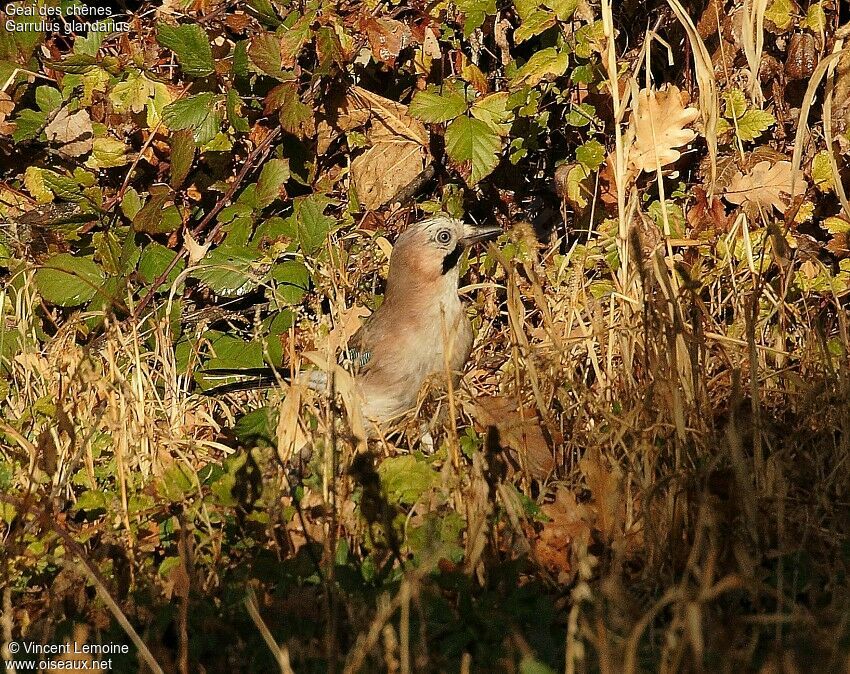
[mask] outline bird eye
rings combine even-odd
[[[449,230],[443,230],[439,231],[436,236],[436,241],[441,244],[448,244],[451,240],[451,234]]]

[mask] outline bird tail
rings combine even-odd
[[[241,379],[210,386],[203,390],[204,395],[213,396],[242,391],[270,388],[282,380],[288,383],[292,382],[293,376],[292,368],[277,368],[269,366],[246,368],[213,368],[200,371],[206,383],[212,383],[215,379],[224,378],[230,380],[237,376]],[[310,389],[318,391],[325,390],[327,386],[327,373],[320,370],[307,370],[300,373],[299,377]]]

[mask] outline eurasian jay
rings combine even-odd
[[[401,416],[415,407],[422,386],[429,377],[447,372],[456,373],[463,369],[472,349],[473,329],[458,295],[459,262],[465,248],[476,242],[493,238],[501,232],[500,227],[468,225],[445,214],[437,214],[409,226],[398,238],[391,254],[384,302],[364,323],[350,340],[346,361],[347,368],[352,372],[364,417],[380,426]],[[261,381],[238,382],[209,389],[208,394],[242,389],[273,381],[267,370]],[[303,373],[310,388],[320,390],[327,386],[327,374],[320,369]],[[256,370],[215,370],[217,374],[258,375]]]

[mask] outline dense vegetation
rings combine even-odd
[[[850,299],[850,62],[846,8],[833,0],[684,1],[468,0],[398,3],[379,0],[169,0],[85,16],[79,3],[23,0],[6,9],[0,40],[0,514],[3,657],[13,641],[131,644],[130,654],[112,658],[117,672],[598,671],[843,671],[850,666],[850,337],[847,312]],[[349,427],[344,406],[297,385],[208,397],[214,368],[307,367],[331,363],[381,296],[394,234],[412,221],[437,211],[505,228],[498,242],[465,258],[463,290],[478,336],[461,386],[423,391],[421,409],[381,440],[362,441]],[[434,447],[421,442],[421,422],[431,419]]]

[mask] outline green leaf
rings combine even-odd
[[[576,149],[576,160],[580,163],[590,172],[595,170],[601,165],[604,160],[605,154],[605,149],[603,145],[595,139],[591,139]]]
[[[467,181],[470,186],[474,185],[493,171],[499,163],[499,155],[502,145],[500,137],[484,122],[478,119],[462,116],[457,118],[447,127],[445,136],[446,148],[449,157],[456,162],[461,163],[470,162],[470,173]]]
[[[233,88],[228,90],[226,104],[227,117],[228,121],[233,127],[235,131],[243,133],[250,131],[250,126],[246,118],[240,115],[240,110],[242,106],[242,101],[237,91]]]
[[[439,478],[438,474],[426,463],[410,455],[404,455],[384,460],[378,468],[382,486],[390,502],[405,505],[412,505],[416,503],[424,492],[436,484]]]
[[[78,497],[74,506],[74,510],[85,512],[106,510],[109,504],[108,498],[104,492],[99,490],[87,490]]]
[[[296,198],[294,204],[294,211],[292,215],[282,221],[281,234],[288,236],[297,240],[303,252],[308,255],[313,253],[324,244],[328,234],[336,223],[334,219],[322,213],[329,203],[328,199],[320,195],[315,194],[310,196]]]
[[[592,104],[582,103],[577,105],[572,106],[566,117],[566,122],[569,126],[582,127],[589,125],[593,120],[596,113],[596,109]]]
[[[153,241],[146,246],[142,252],[138,267],[139,276],[144,283],[153,283],[168,267],[179,253]],[[163,285],[159,288],[157,292],[170,292],[171,286],[185,267],[185,260],[180,260],[170,272]]]
[[[569,57],[567,51],[558,51],[555,47],[550,47],[537,52],[517,71],[512,79],[512,86],[525,85],[536,86],[541,80],[563,75],[566,71],[569,63]]]
[[[420,91],[415,94],[411,102],[408,110],[411,115],[428,123],[440,123],[448,121],[464,113],[468,107],[463,95],[459,92],[446,87],[444,91],[430,90]]]
[[[556,14],[559,21],[566,21],[570,19],[579,5],[579,0],[543,0],[544,5],[555,11]]]
[[[520,663],[519,670],[519,674],[555,674],[555,670],[554,670],[546,664],[536,659],[530,655],[524,655]]]
[[[56,88],[49,86],[39,86],[36,90],[35,96],[37,105],[42,112],[49,113],[60,107],[62,100],[61,92]]]
[[[200,94],[172,102],[164,108],[162,114],[163,120],[168,128],[173,131],[192,129],[195,142],[199,145],[204,145],[213,139],[219,131],[220,119],[215,109],[215,96],[208,91]]]
[[[16,128],[12,135],[14,142],[20,142],[36,138],[47,122],[47,113],[24,108],[15,119]]]
[[[776,120],[772,114],[766,111],[755,109],[751,109],[746,112],[738,120],[738,135],[741,140],[748,141],[753,140],[768,128],[774,125]]]
[[[170,176],[169,183],[172,188],[176,189],[180,187],[190,172],[195,156],[196,150],[196,146],[191,129],[183,129],[172,134],[171,139],[171,155]]]
[[[488,15],[494,15],[496,12],[496,4],[495,0],[456,0],[455,4],[460,11],[465,15],[465,19],[463,28],[464,36],[469,36],[473,31],[481,26]]]
[[[257,268],[257,261],[261,255],[254,249],[246,247],[227,244],[222,244],[208,253],[201,261],[199,266],[191,275],[209,287],[211,291],[222,297],[240,297],[255,289],[261,283],[265,281],[266,274]]]
[[[101,267],[88,257],[76,257],[68,253],[60,253],[48,259],[35,273],[34,282],[43,299],[48,303],[68,307],[78,306],[91,300],[103,284],[106,277]]]
[[[306,266],[300,260],[287,260],[273,266],[271,273],[271,279],[275,281],[274,298],[278,308],[288,305],[299,304],[310,287],[310,275]]]
[[[747,103],[744,92],[739,89],[735,88],[723,94],[725,102],[725,116],[731,119],[739,118],[743,116],[746,111]]]
[[[252,411],[240,417],[233,426],[233,432],[237,440],[242,444],[249,447],[257,446],[266,447],[275,446],[277,436],[278,412],[276,408],[269,406],[265,406]]]
[[[289,165],[289,161],[285,159],[273,159],[266,162],[263,166],[256,188],[255,197],[259,208],[264,208],[269,205],[282,194],[284,185],[290,177]]]
[[[556,22],[556,17],[554,12],[540,9],[536,9],[527,15],[522,17],[522,23],[514,33],[515,44],[519,44],[537,35],[554,26]]]
[[[142,208],[132,220],[132,226],[135,231],[152,234],[167,233],[177,228],[164,222],[164,213],[167,202],[173,198],[173,192],[168,188],[161,185],[151,187],[149,198]]]
[[[808,28],[816,33],[820,33],[824,31],[826,26],[826,15],[824,11],[822,2],[818,2],[810,5],[805,19],[801,24],[801,28]]]
[[[214,72],[214,62],[210,42],[206,32],[199,24],[185,24],[177,26],[173,26],[160,22],[157,26],[157,41],[163,46],[172,50],[185,73],[191,76],[204,77]]]
[[[138,193],[134,188],[130,187],[125,193],[121,203],[121,208],[122,212],[128,220],[133,220],[142,208],[143,204]]]

